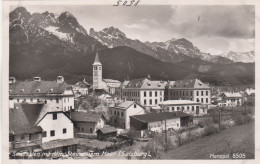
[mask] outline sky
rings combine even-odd
[[[54,5],[44,6],[23,6],[31,13],[48,11],[58,15],[64,11],[68,11],[76,17],[78,21],[88,32],[91,27],[98,31],[111,26],[116,27],[126,34],[126,36],[132,39],[138,39],[143,42],[148,41],[152,42],[155,41],[167,41],[173,38],[185,38],[189,40],[203,52],[210,53],[216,55],[229,52],[229,51],[242,52],[250,51],[255,49],[255,10],[254,6],[203,6],[191,6],[149,5],[140,5],[133,7],[114,7],[111,5],[102,5],[60,6],[52,6]],[[13,6],[11,10],[15,8],[18,6]]]

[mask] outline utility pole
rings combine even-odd
[[[166,123],[166,116],[164,122],[165,120],[165,130],[164,128],[165,132],[165,152],[167,152],[167,136]],[[162,106],[163,110],[165,113],[165,108],[163,103]],[[163,133],[164,133],[162,130],[162,135],[163,137]],[[162,139],[163,139],[163,138],[162,137]]]
[[[218,131],[220,134],[221,121],[221,107],[219,110],[219,126]]]

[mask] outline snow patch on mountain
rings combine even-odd
[[[47,26],[49,27],[44,28],[45,30],[51,33],[56,36],[60,39],[64,41],[70,40],[69,34],[58,31],[59,27],[51,26]]]

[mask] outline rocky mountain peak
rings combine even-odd
[[[125,34],[117,28],[116,28],[112,26],[111,27],[103,29],[102,31],[106,33],[115,37],[118,37],[124,39],[122,38],[127,38]]]

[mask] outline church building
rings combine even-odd
[[[97,51],[95,58],[95,60],[93,64],[93,90],[100,89],[102,89],[113,95],[114,93],[115,95],[115,89],[120,87],[121,83],[121,82],[117,80],[107,79],[103,79],[102,76],[102,65],[99,58],[98,52]]]

